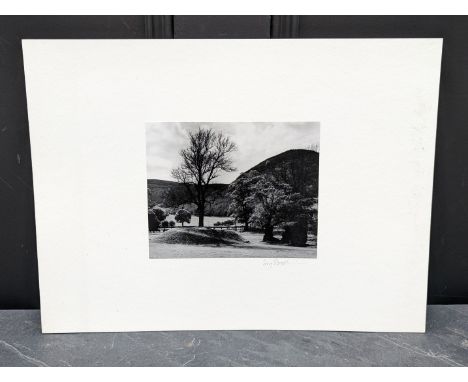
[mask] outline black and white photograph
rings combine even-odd
[[[160,122],[146,124],[147,189],[148,205],[149,259],[206,258],[306,258],[313,259],[317,257],[317,246],[320,133],[320,124],[316,122]]]

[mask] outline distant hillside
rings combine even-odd
[[[299,149],[292,149],[267,159],[261,162],[244,173],[256,171],[261,174],[266,173],[275,176],[277,179],[289,184],[293,189],[294,192],[298,192],[309,197],[318,197],[318,183],[319,161],[319,153],[311,150]]]
[[[298,149],[296,150],[289,150],[265,160],[243,173],[244,174],[254,170],[262,174],[265,173],[273,175],[279,180],[289,184],[293,189],[294,192],[299,192],[305,196],[317,198],[318,194],[318,183],[319,153],[309,150]],[[173,207],[170,196],[176,194],[181,195],[185,193],[185,187],[177,182],[154,179],[148,179],[148,187],[150,191],[153,202],[164,207]],[[229,199],[225,193],[229,185],[225,184],[213,184],[209,186],[209,192],[211,195],[211,204],[208,204],[206,214],[208,216],[226,216],[229,204]],[[193,205],[185,205],[185,207],[194,212],[196,207]]]
[[[147,186],[150,191],[152,199],[156,204],[162,204],[163,202],[165,192],[170,190],[173,187],[183,187],[176,182],[156,179],[147,179]]]
[[[147,185],[150,191],[152,201],[156,204],[168,208],[174,208],[171,202],[171,196],[179,196],[185,194],[186,191],[185,186],[176,182],[156,179],[147,179]],[[225,191],[229,185],[225,184],[214,183],[209,185],[209,189],[208,194],[211,196],[207,205],[206,216],[227,216],[227,210],[229,205],[229,201],[225,195]],[[188,209],[193,213],[195,212],[196,206],[192,204],[184,204],[184,208]]]

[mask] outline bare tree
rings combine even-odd
[[[194,132],[189,132],[189,146],[179,152],[182,159],[182,164],[177,168],[172,171],[172,176],[180,183],[184,184],[191,200],[197,207],[199,218],[199,226],[204,227],[204,219],[208,185],[223,172],[230,172],[235,171],[230,154],[237,150],[237,145],[221,132],[216,132],[210,128],[206,129],[200,128]]]

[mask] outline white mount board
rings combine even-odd
[[[302,40],[23,40],[32,154],[42,321],[43,332],[250,329],[301,329],[363,331],[425,331],[425,321],[430,224],[435,140],[442,39],[364,39]],[[277,263],[258,259],[209,259],[149,260],[146,206],[145,122],[320,121],[319,225],[317,259],[288,259]]]

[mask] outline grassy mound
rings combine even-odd
[[[206,228],[177,228],[175,229],[171,229],[155,236],[151,238],[151,242],[157,243],[197,245],[222,245],[220,244],[229,245],[240,244],[248,242],[241,237],[237,232],[229,230],[218,230]]]

